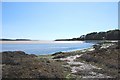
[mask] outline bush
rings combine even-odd
[[[101,47],[101,45],[96,45],[98,44],[94,45],[93,44],[93,48],[96,50],[99,50]]]

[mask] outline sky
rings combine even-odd
[[[15,38],[21,39],[19,38],[38,40],[49,40],[62,39],[78,37],[85,34],[92,32],[106,31],[108,30],[117,29],[118,27],[118,3],[116,2],[3,2],[2,5],[2,38],[6,38],[17,39]]]

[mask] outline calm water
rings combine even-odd
[[[39,55],[50,54],[61,51],[69,51],[78,50],[90,47],[94,44],[90,43],[43,43],[45,44],[41,43],[43,44],[3,44],[2,47],[2,51],[0,51],[0,52],[5,51],[23,51],[29,54],[34,54]]]

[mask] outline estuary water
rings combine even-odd
[[[78,42],[73,42],[75,41],[71,42],[60,42],[46,43],[41,43],[35,44],[37,43],[33,44],[35,43],[24,44],[26,43],[22,44],[15,43],[13,44],[6,44],[8,43],[4,44],[0,44],[2,45],[2,50],[1,48],[0,52],[5,51],[23,51],[29,54],[44,55],[48,54],[52,54],[56,52],[61,52],[59,51],[65,52],[70,51],[79,50],[91,47],[93,44],[93,43]]]

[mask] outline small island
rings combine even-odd
[[[33,40],[27,39],[0,39],[0,41],[31,41]]]

